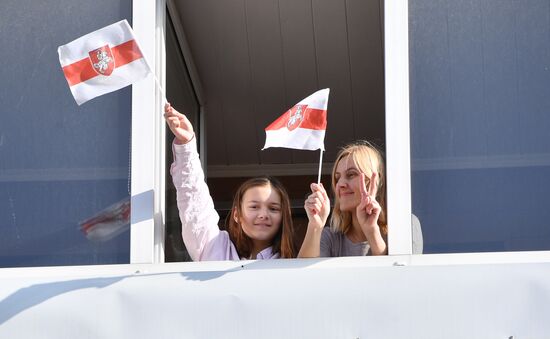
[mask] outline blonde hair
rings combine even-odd
[[[380,205],[382,210],[378,219],[378,225],[383,235],[387,235],[386,204],[386,181],[383,155],[378,147],[367,141],[357,141],[342,148],[338,154],[332,170],[332,189],[335,197],[335,201],[330,223],[331,229],[335,232],[341,232],[345,234],[351,229],[352,223],[352,216],[351,212],[341,211],[338,196],[336,193],[336,181],[335,177],[337,166],[342,159],[349,156],[348,161],[351,159],[359,171],[365,174],[365,179],[367,187],[373,172],[377,172],[377,192],[376,199]]]

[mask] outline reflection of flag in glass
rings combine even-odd
[[[79,223],[81,229],[89,240],[96,241],[106,241],[111,239],[128,229],[130,224],[130,197],[128,196],[122,200],[109,206],[92,217],[85,220]]]
[[[282,147],[296,149],[311,150],[324,149],[324,139],[327,122],[327,109],[329,92],[328,88],[316,92],[302,100],[276,120],[265,129],[266,133],[266,141],[263,149],[271,147]]]
[[[145,77],[151,72],[138,45],[131,28],[126,20],[122,20],[81,37],[69,43],[58,48],[59,59],[71,91],[76,101],[79,105],[93,98],[119,89],[129,85]]]

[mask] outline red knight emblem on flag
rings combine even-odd
[[[109,45],[106,45],[89,52],[89,57],[92,64],[94,70],[98,73],[102,75],[108,76],[112,74],[112,73],[115,68],[115,60],[110,49]]]
[[[299,127],[304,118],[304,113],[307,107],[307,105],[295,105],[290,111],[290,115],[287,124],[287,129],[291,131]]]
[[[312,94],[299,102],[291,108],[287,110],[277,119],[265,128],[266,136],[266,142],[263,149],[274,147],[281,147],[294,149],[311,150],[324,149],[324,138],[326,130],[327,121],[326,116],[327,112],[328,98],[330,89],[326,88],[318,91]]]

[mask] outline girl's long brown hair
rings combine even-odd
[[[250,179],[241,184],[234,196],[232,207],[226,218],[226,226],[231,240],[235,246],[240,258],[250,258],[252,247],[252,241],[244,232],[241,226],[237,223],[233,217],[233,213],[237,212],[237,215],[242,215],[242,202],[245,192],[251,188],[261,186],[270,186],[276,190],[281,198],[282,225],[272,241],[272,249],[273,253],[279,253],[281,258],[293,258],[295,254],[293,243],[293,224],[291,214],[290,203],[288,195],[283,185],[275,178],[265,176]]]

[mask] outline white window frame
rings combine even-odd
[[[410,130],[409,91],[409,47],[408,0],[384,0],[385,45],[386,119],[386,146],[388,221],[390,225],[388,238],[390,255],[412,255],[411,215],[412,211]],[[409,264],[424,262],[435,265],[440,264],[448,264],[511,263],[547,262],[550,255],[550,251],[463,253],[423,255],[421,259],[417,256],[409,257]]]
[[[388,221],[391,225],[388,236],[389,254],[410,264],[416,260],[403,258],[412,255],[411,208],[412,204],[411,183],[411,167],[409,93],[408,0],[384,1],[384,23],[386,134],[386,146]],[[164,234],[165,222],[164,215],[165,203],[164,199],[165,183],[164,173],[165,135],[165,125],[161,113],[164,96],[155,84],[154,76],[133,85],[132,94],[132,206],[130,263],[164,263]],[[133,0],[133,27],[141,47],[164,89],[165,80],[165,24],[166,0],[158,0],[154,2]],[[450,264],[457,261],[475,263],[480,254],[464,253],[450,255],[436,254],[428,256],[437,262],[444,261]],[[518,252],[517,257],[523,260],[547,261],[550,251]],[[489,255],[490,261],[508,263],[514,254],[495,252]],[[203,160],[205,149],[200,149]],[[201,137],[205,136],[204,130]]]
[[[132,108],[131,203],[132,209],[131,218],[130,263],[158,263],[164,261],[164,212],[165,200],[164,196],[165,180],[164,175],[165,167],[164,163],[165,145],[165,126],[162,115],[162,107],[165,95],[158,85],[165,88],[165,19],[166,5],[165,0],[148,1],[134,0],[132,4],[133,17],[132,22],[134,32],[142,50],[154,74],[132,86]]]
[[[408,32],[408,0],[391,0],[384,3],[385,96],[386,118],[386,167],[388,224],[392,226],[388,228],[388,246],[390,255],[403,255],[412,254],[411,209],[411,187],[410,144],[409,103],[409,63]]]
[[[411,209],[410,170],[408,53],[408,0],[391,0],[385,2],[385,38],[387,154],[389,219],[392,225],[389,236],[390,256],[364,258],[360,257],[309,259],[301,259],[309,270],[323,269],[330,276],[331,271],[345,267],[472,265],[476,264],[526,264],[550,262],[550,251],[499,252],[411,255],[410,213]],[[99,265],[46,267],[0,268],[0,278],[14,278],[44,277],[101,276],[108,274],[133,274],[187,271],[223,271],[246,267],[232,262],[178,263],[174,265],[154,265],[164,262],[164,180],[165,126],[161,112],[164,95],[156,86],[154,76],[132,85],[132,130],[131,199],[132,203],[130,265]],[[134,0],[133,5],[133,28],[142,49],[163,88],[165,80],[165,51],[164,44],[165,0],[148,1]],[[267,269],[285,268],[291,261],[282,260],[277,263],[257,262],[258,266]]]
[[[384,10],[385,38],[386,145],[387,161],[387,175],[388,223],[392,225],[389,229],[389,255],[412,255],[409,126],[408,40],[408,5],[406,0],[385,1]],[[132,91],[132,186],[131,252],[130,263],[157,263],[164,262],[164,236],[165,222],[164,215],[165,203],[164,199],[165,183],[164,173],[165,135],[165,127],[160,110],[162,106],[163,95],[155,84],[155,79],[150,79],[134,84]],[[133,28],[141,47],[163,88],[165,81],[165,24],[166,0],[158,0],[153,3],[133,0]],[[201,148],[201,158],[205,159],[205,149]]]

